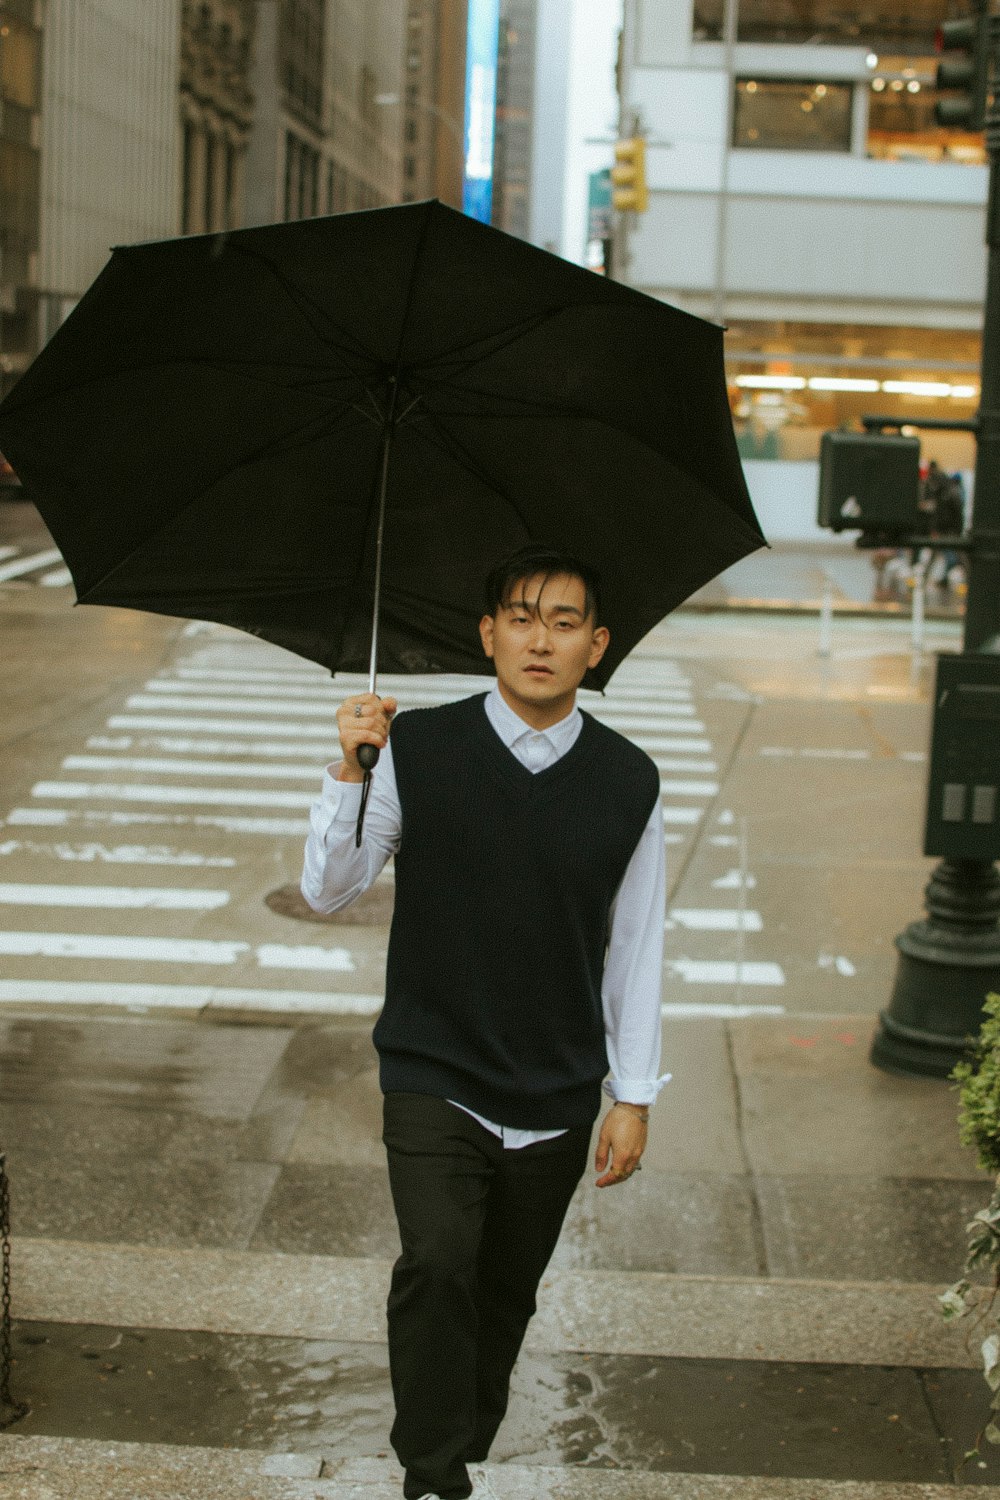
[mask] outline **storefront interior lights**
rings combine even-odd
[[[894,394],[929,397],[946,397],[952,395],[953,388],[950,383],[914,381],[905,381],[885,380],[882,384],[882,391],[888,394]]]
[[[879,381],[870,379],[842,377],[813,377],[808,380],[808,385],[811,390],[837,392],[864,392],[873,393],[880,389]]]
[[[736,377],[735,384],[739,387],[749,389],[772,390],[803,390],[806,385],[806,380],[802,377],[787,375],[768,375],[741,375]]]

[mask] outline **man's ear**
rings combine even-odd
[[[593,669],[602,660],[610,641],[610,633],[606,627],[599,627],[594,630],[590,656],[588,662],[588,669]]]
[[[484,652],[487,658],[492,659],[494,654],[493,643],[494,620],[492,616],[487,614],[482,617],[479,628]]]

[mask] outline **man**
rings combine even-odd
[[[602,1086],[616,1101],[601,1125],[595,1160],[599,1189],[624,1182],[638,1169],[647,1138],[648,1107],[667,1078],[658,1078],[665,854],[657,768],[644,752],[575,707],[577,688],[607,649],[596,574],[580,561],[543,547],[521,551],[491,573],[479,632],[498,679],[491,693],[394,718],[396,701],[360,693],[337,711],[343,761],[328,771],[312,815],[301,890],[315,910],[331,913],[369,887],[390,854],[396,855],[396,892],[383,1011],[376,1025],[390,1183],[402,1244],[388,1300],[389,1351],[396,1415],[390,1438],[405,1472],[405,1500],[459,1500],[474,1493],[467,1465],[484,1463],[508,1403],[509,1379],[570,1199],[584,1171]],[[365,743],[380,747],[361,848],[354,846],[362,777],[356,751]]]

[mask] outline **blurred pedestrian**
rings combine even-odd
[[[333,913],[363,893],[395,854],[395,908],[389,944],[384,1009],[375,1027],[390,1183],[401,1241],[388,1300],[389,1355],[396,1414],[390,1439],[404,1469],[405,1500],[473,1495],[468,1465],[484,1464],[508,1403],[510,1375],[571,1198],[584,1172],[603,1088],[615,1101],[601,1123],[595,1158],[599,1189],[626,1182],[638,1171],[647,1140],[648,1110],[660,1087],[660,985],[665,886],[663,833],[657,767],[640,749],[576,707],[577,688],[606,651],[610,633],[600,622],[599,579],[585,563],[546,548],[519,552],[490,575],[479,633],[498,679],[490,692],[440,707],[395,715],[396,701],[364,693],[348,698],[337,712],[343,760],[329,768],[312,814],[301,889],[315,910]],[[363,777],[356,751],[366,742],[380,747],[360,849],[354,836]]]

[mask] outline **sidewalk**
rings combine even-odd
[[[726,609],[760,612],[806,613],[819,611],[827,599],[833,614],[892,618],[911,615],[913,604],[912,571],[907,567],[886,577],[883,587],[878,588],[872,551],[855,549],[850,542],[831,539],[828,543],[777,543],[742,560],[693,596],[683,608],[707,611]],[[954,620],[961,619],[964,594],[959,590],[927,584],[925,614],[927,619]]]

